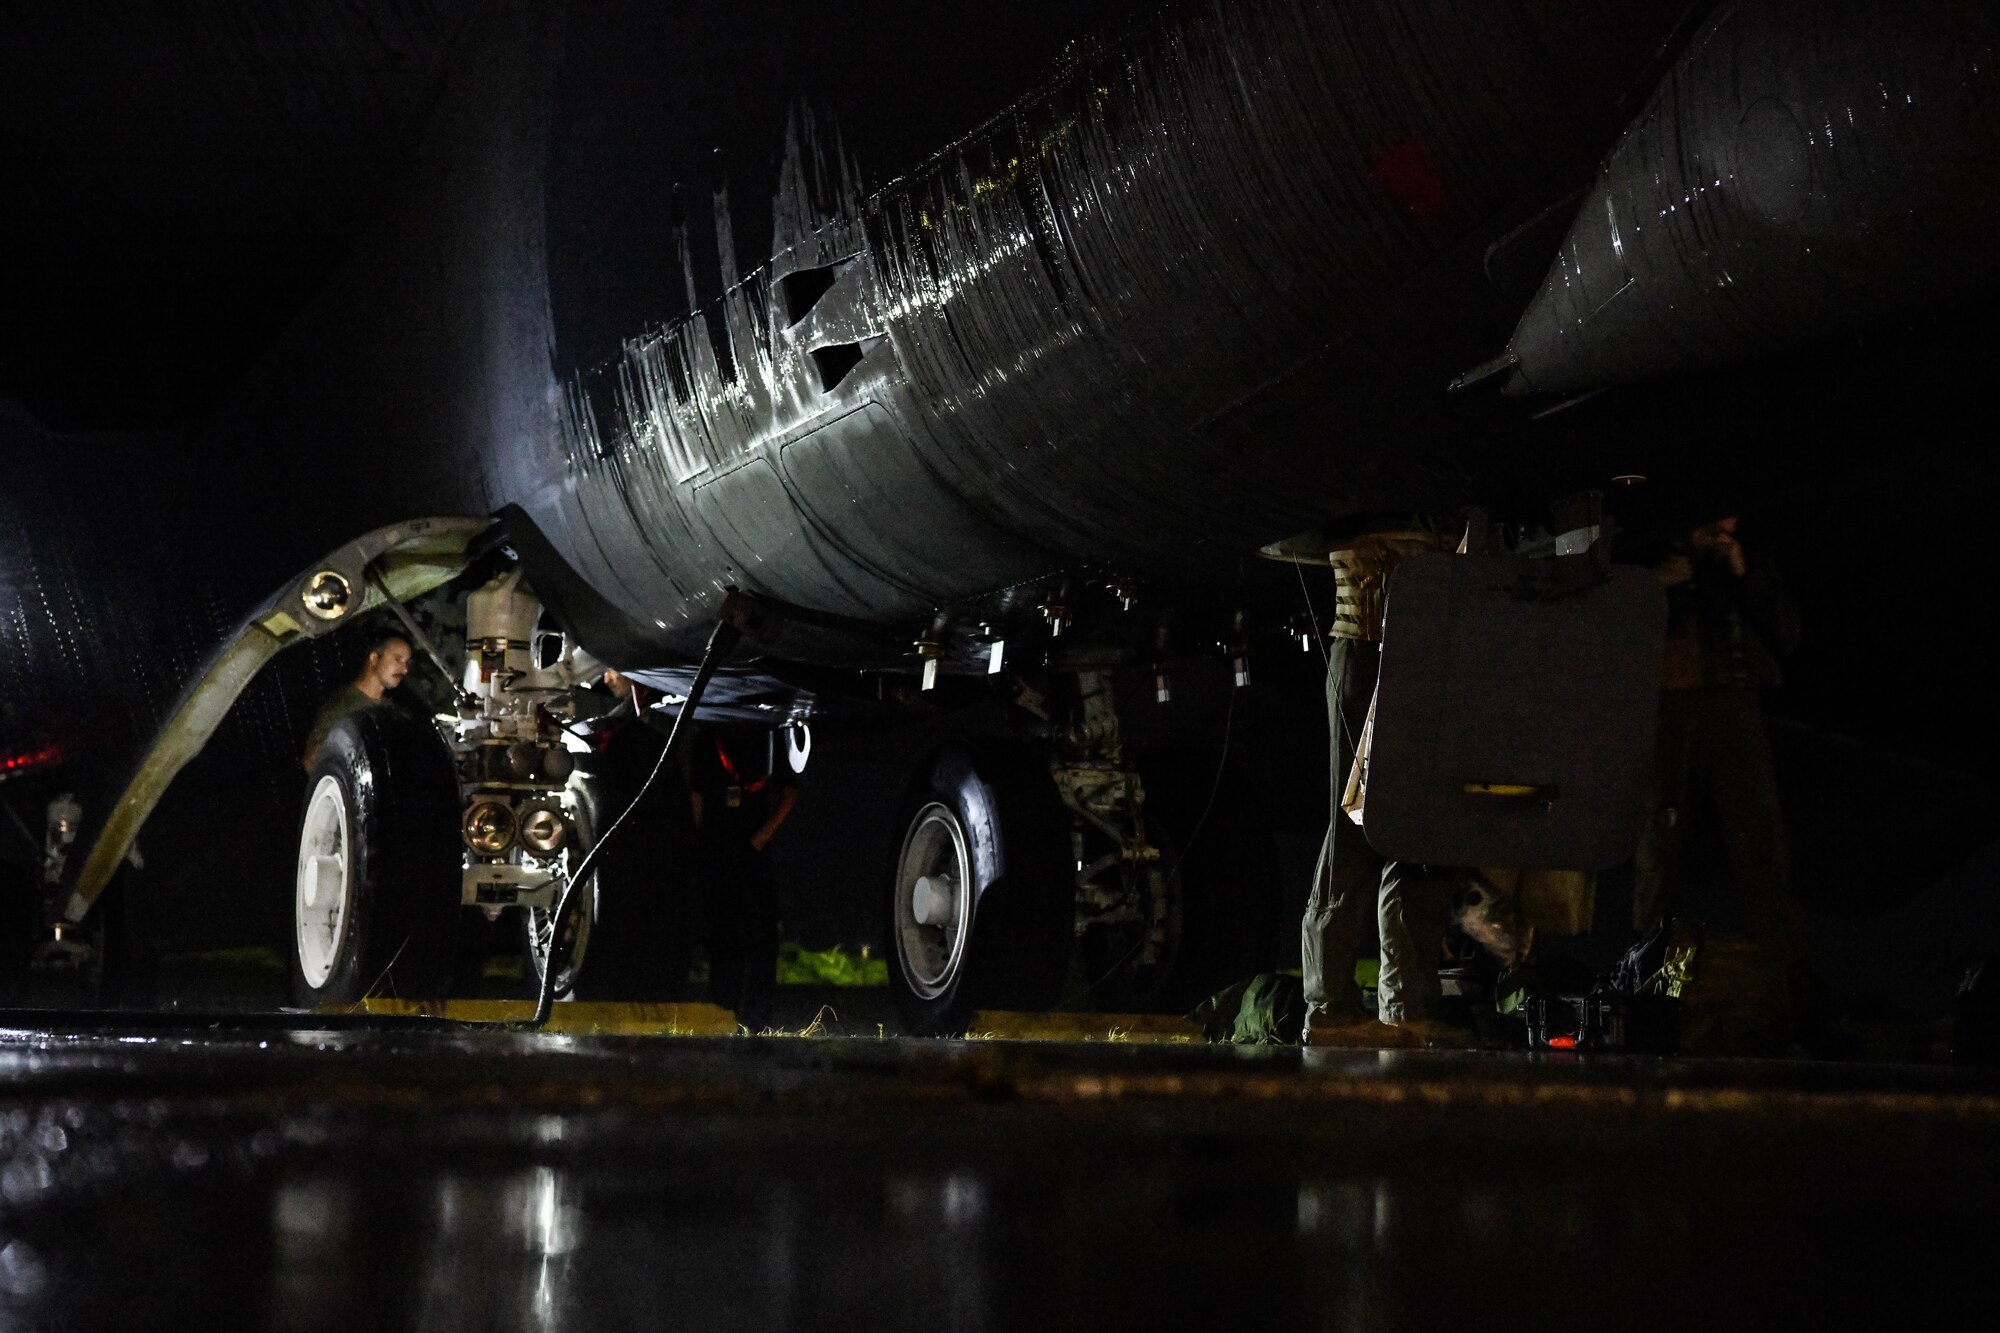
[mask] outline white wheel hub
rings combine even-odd
[[[912,895],[912,913],[917,924],[928,926],[943,926],[949,923],[954,909],[954,885],[949,875],[940,874],[932,876],[921,876],[916,880]]]
[[[324,987],[339,964],[346,945],[353,892],[352,878],[354,866],[351,818],[340,779],[330,773],[320,779],[310,796],[302,823],[296,871],[294,913],[296,950],[304,980],[315,990]]]
[[[929,1001],[943,995],[956,982],[964,963],[974,907],[965,889],[972,877],[965,831],[955,813],[943,803],[932,803],[919,811],[907,832],[899,858],[894,889],[895,943],[903,977],[916,996]]]

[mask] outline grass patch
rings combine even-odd
[[[200,952],[163,955],[158,962],[163,967],[177,969],[187,968],[208,969],[236,972],[285,973],[288,967],[286,959],[272,949],[253,946]]]
[[[823,950],[809,951],[792,942],[780,946],[777,974],[777,984],[803,986],[887,987],[888,973],[886,960],[872,956],[865,945],[857,954],[838,946]]]

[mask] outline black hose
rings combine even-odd
[[[748,616],[734,594],[724,605],[722,617],[715,627],[659,759],[638,792],[602,836],[598,838],[564,886],[553,917],[548,953],[544,963],[535,1015],[521,1027],[538,1030],[546,1025],[552,1014],[564,929],[576,907],[576,887],[586,881],[603,849],[620,830],[667,767],[706,688],[723,659],[740,643]]]

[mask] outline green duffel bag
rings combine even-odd
[[[1227,988],[1202,1003],[1189,1015],[1210,1042],[1241,1044],[1298,1044],[1301,1035],[1304,1016],[1302,982],[1298,976],[1281,973],[1262,973]]]

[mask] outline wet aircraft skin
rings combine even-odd
[[[1906,1316],[1968,1284],[2000,1156],[2000,1077],[1990,1071],[1268,1048],[782,1038],[578,1039],[339,1018],[107,1024],[14,1013],[0,1038],[0,1317],[9,1327],[620,1328],[1420,1327],[1470,1312],[1492,1327],[1653,1327],[1855,1318],[1890,1301]]]
[[[828,130],[795,120],[774,204],[770,264],[739,282],[725,255],[726,296],[698,319],[655,335],[629,331],[622,361],[568,387],[557,488],[535,432],[503,436],[485,460],[496,491],[523,505],[581,576],[678,655],[698,653],[722,587],[739,586],[823,612],[898,624],[1061,570],[1095,567],[1170,584],[1227,580],[1239,554],[1333,514],[1382,509],[1448,512],[1465,498],[1470,457],[1494,447],[1466,421],[1434,422],[1446,356],[1483,356],[1475,330],[1487,299],[1474,257],[1542,202],[1536,192],[1586,166],[1683,13],[1682,5],[1317,5],[1258,0],[1213,10],[1174,10],[1097,48],[1084,43],[1028,94],[968,134],[957,129],[924,165],[864,198]],[[575,176],[552,180],[538,204],[576,211]],[[621,93],[555,86],[558,106]],[[560,265],[547,281],[552,309],[571,303]]]

